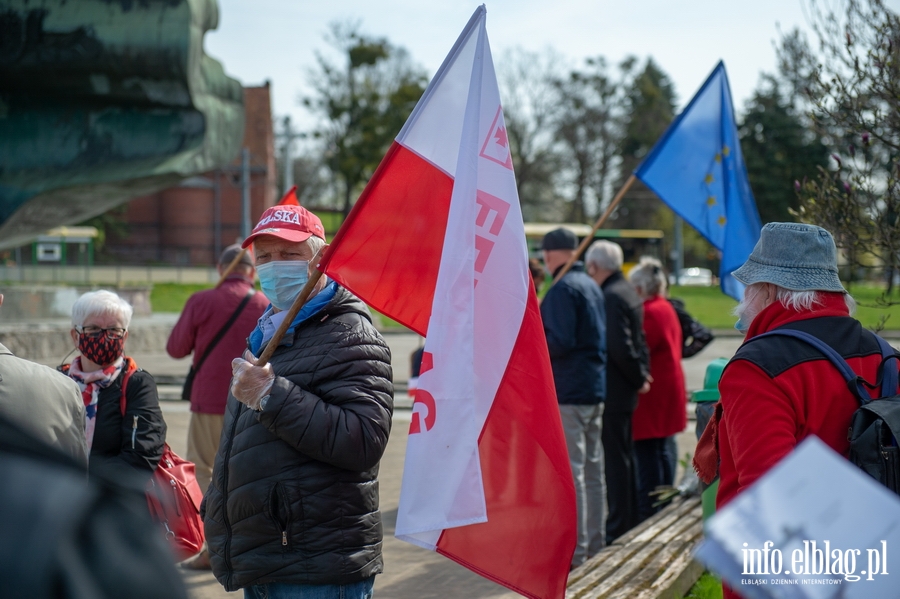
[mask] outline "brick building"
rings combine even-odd
[[[241,239],[242,197],[242,157],[239,153],[230,166],[187,179],[177,186],[131,200],[124,209],[125,235],[107,239],[104,253],[126,263],[208,266],[215,264],[222,248]],[[243,147],[249,151],[250,177],[250,228],[256,222],[263,211],[276,202],[276,169],[269,81],[261,87],[244,87],[245,125]]]

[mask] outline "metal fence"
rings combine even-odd
[[[0,266],[0,280],[9,283],[38,284],[93,285],[107,285],[119,287],[152,285],[158,283],[215,284],[220,278],[215,268],[202,267],[114,266],[25,265],[22,266]]]

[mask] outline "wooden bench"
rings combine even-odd
[[[618,539],[611,545],[570,573],[567,585],[566,599],[674,599],[686,593],[702,574],[704,568],[691,558],[693,551],[703,537],[702,511],[700,496],[684,499],[676,499],[658,513]]]

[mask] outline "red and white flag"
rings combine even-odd
[[[295,185],[290,188],[276,205],[294,205],[299,206],[300,204],[298,199],[296,195],[297,186]]]
[[[562,598],[576,539],[575,494],[540,315],[529,271],[523,223],[482,6],[477,9],[335,238],[322,266],[325,272],[381,312],[427,337],[413,410],[395,536],[443,554],[478,573],[530,598]]]

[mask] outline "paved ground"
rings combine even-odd
[[[394,430],[381,465],[380,481],[381,503],[385,525],[385,573],[376,578],[376,595],[382,599],[494,598],[505,599],[520,596],[474,574],[451,561],[436,554],[397,540],[393,536],[410,413],[404,385],[409,375],[409,355],[420,344],[420,338],[413,334],[388,334],[386,338],[393,351],[394,378],[398,388],[397,408],[394,420]],[[696,357],[684,361],[688,389],[696,389],[701,387],[707,363],[717,357],[731,357],[742,339],[735,337],[720,337]],[[188,413],[188,402],[168,400],[160,402],[169,428],[168,441],[177,454],[185,454]],[[185,374],[189,364],[187,360],[172,360],[162,353],[138,353],[132,354],[140,366],[162,379],[173,380]],[[184,577],[193,599],[216,599],[226,597],[242,597],[241,593],[226,593],[209,572],[185,572]],[[692,454],[696,441],[692,420],[688,429],[679,438],[679,455]],[[177,387],[165,387],[160,391],[163,396],[177,397]]]

